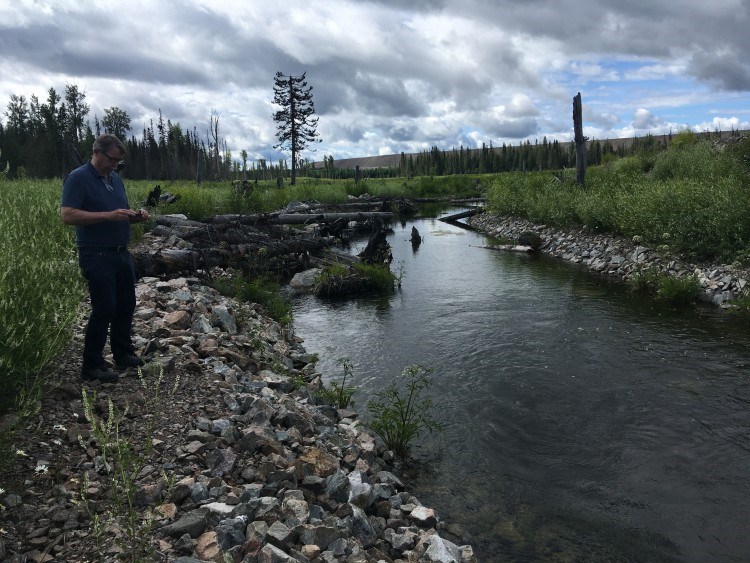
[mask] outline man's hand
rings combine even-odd
[[[110,221],[128,221],[132,223],[141,222],[150,218],[148,211],[142,209],[137,212],[130,209],[118,209],[110,211],[94,212],[67,207],[61,207],[61,216],[64,223],[70,225],[90,225]]]
[[[142,208],[137,211],[133,212],[129,218],[132,223],[142,222],[147,220],[151,217],[149,213],[146,209]]]

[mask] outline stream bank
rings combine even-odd
[[[37,414],[23,422],[15,463],[0,481],[0,560],[17,562],[150,560],[185,563],[220,562],[474,562],[473,549],[404,487],[392,456],[359,424],[357,411],[317,404],[314,396],[322,377],[300,340],[269,317],[260,306],[225,298],[194,275],[175,273],[171,276],[148,276],[138,280],[134,340],[138,355],[151,360],[141,377],[131,369],[113,386],[79,380],[83,324],[76,327],[72,347],[41,375],[50,387]],[[124,443],[137,462],[128,478],[132,478],[132,509],[117,509],[118,492],[106,467],[118,461],[104,455],[86,412],[81,388],[90,396],[97,421],[117,420],[115,442]],[[171,230],[165,237],[149,234],[136,252],[153,257],[171,248],[193,251],[192,245]]]
[[[494,237],[516,240],[522,233],[533,232],[538,234],[541,240],[540,251],[572,263],[580,264],[597,273],[629,281],[638,271],[653,270],[683,279],[695,274],[702,288],[700,300],[725,308],[731,307],[732,301],[745,295],[750,274],[750,270],[735,265],[705,264],[692,263],[670,254],[668,249],[654,249],[641,245],[640,241],[605,233],[596,233],[580,228],[562,229],[532,222],[525,219],[510,217],[497,217],[484,212],[468,219],[468,225]]]

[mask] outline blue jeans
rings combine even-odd
[[[122,250],[108,249],[79,248],[79,265],[84,277],[88,283],[92,309],[86,328],[83,356],[83,370],[105,367],[103,351],[109,332],[112,355],[116,358],[132,354],[134,349],[131,340],[132,321],[136,303],[135,294],[135,274],[131,258],[126,248],[122,246]]]

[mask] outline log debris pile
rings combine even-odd
[[[284,209],[276,213],[232,214],[218,215],[202,221],[190,220],[181,215],[166,215],[155,217],[153,229],[145,235],[146,243],[133,250],[132,254],[137,276],[171,277],[183,274],[194,275],[210,272],[214,268],[237,268],[250,277],[268,273],[280,277],[290,277],[295,273],[310,267],[311,258],[320,254],[338,241],[344,242],[351,232],[380,232],[385,222],[390,221],[396,212],[408,215],[416,212],[415,205],[405,198],[372,198],[368,196],[347,203],[324,205],[317,202],[292,202]]]
[[[217,217],[205,222],[192,221],[180,216],[162,216],[156,218],[154,228],[144,236],[145,242],[131,252],[138,276],[170,276],[180,273],[201,274],[215,268],[237,268],[249,275],[257,275],[270,272],[280,275],[290,275],[306,267],[309,256],[333,244],[334,238],[320,236],[313,232],[259,222],[245,221],[228,217]]]

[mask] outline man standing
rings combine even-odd
[[[118,373],[109,368],[104,359],[103,351],[109,331],[111,350],[117,367],[121,369],[143,365],[143,361],[135,355],[131,339],[132,321],[135,308],[135,273],[127,246],[130,240],[130,224],[147,220],[150,214],[143,208],[137,212],[130,209],[122,180],[115,171],[122,162],[125,152],[125,145],[115,135],[103,134],[94,140],[91,160],[70,173],[64,181],[60,215],[64,224],[76,226],[76,243],[79,254],[79,265],[88,284],[92,308],[86,329],[83,355],[82,374],[83,380],[95,380],[105,383],[115,383],[119,378]]]

